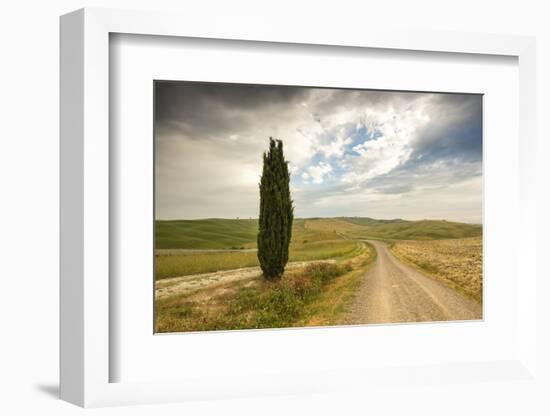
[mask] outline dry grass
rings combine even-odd
[[[348,261],[348,265],[352,268],[350,272],[328,283],[324,291],[315,299],[309,304],[300,321],[297,322],[295,326],[322,326],[339,325],[343,323],[343,318],[357,295],[357,291],[361,285],[362,277],[367,267],[375,261],[376,257],[376,250],[369,244],[366,243],[361,254]]]
[[[216,330],[268,328],[279,328],[292,326],[303,312],[305,306],[320,293],[329,282],[351,270],[347,264],[312,263],[298,270],[287,272],[279,282],[268,282],[260,280],[251,280],[249,284],[241,283],[219,286],[196,292],[187,297],[177,296],[157,300],[157,319],[156,324],[158,332],[170,332]]]
[[[457,290],[477,300],[482,302],[482,237],[477,237],[459,239],[424,241],[400,241],[395,243],[392,248],[393,253],[401,259],[418,267],[437,279],[442,281]]]
[[[312,263],[302,267],[288,270],[281,281],[274,283],[264,281],[261,277],[216,285],[189,293],[156,300],[156,332],[174,332],[287,327],[328,325],[338,323],[346,307],[352,300],[360,281],[362,272],[375,256],[375,250],[367,245],[362,245],[362,251],[355,257],[335,263]]]
[[[304,227],[308,230],[313,230],[311,231],[330,233],[337,234],[341,233],[342,234],[350,232],[358,231],[363,230],[361,226],[346,221],[342,219],[336,218],[319,218],[315,219],[310,219],[304,220]]]

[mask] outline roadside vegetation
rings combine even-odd
[[[176,295],[156,300],[156,332],[173,332],[242,329],[294,327],[337,324],[352,300],[361,280],[361,275],[375,257],[375,251],[369,244],[361,244],[360,249],[355,256],[334,263],[322,262],[313,262],[300,268],[287,270],[279,281],[272,282],[258,277],[248,280],[217,285],[183,295]]]
[[[482,237],[477,237],[469,238],[426,241],[401,241],[393,243],[391,250],[400,259],[421,269],[429,275],[445,283],[456,290],[481,302],[483,289],[482,274]]]

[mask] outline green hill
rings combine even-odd
[[[155,245],[157,249],[222,249],[237,248],[255,243],[258,225],[257,219],[201,219],[199,220],[166,220],[156,221],[156,226]]]
[[[478,224],[470,224],[451,222],[444,220],[431,220],[409,221],[400,219],[390,220],[376,220],[369,218],[341,218],[345,221],[361,226],[361,229],[353,232],[353,238],[373,238],[403,240],[423,240],[464,238],[478,236],[482,234],[482,226]]]
[[[339,217],[337,218],[319,218],[297,219],[294,222],[292,243],[298,244],[322,241],[338,240],[343,238],[354,239],[422,240],[465,238],[482,235],[482,225],[468,224],[438,220],[407,221],[402,219],[380,220],[364,217]],[[256,219],[203,219],[199,220],[184,220],[156,221],[156,249],[215,249],[252,248],[256,246],[256,239],[258,223]]]
[[[342,217],[341,219],[346,221],[357,225],[374,226],[379,226],[389,224],[409,224],[414,221],[408,221],[401,219],[394,219],[384,220],[386,219],[379,220],[367,217]]]

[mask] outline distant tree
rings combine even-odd
[[[263,169],[259,186],[260,192],[259,230],[257,238],[257,244],[258,250],[257,254],[264,277],[268,280],[277,280],[281,278],[288,260],[293,220],[293,204],[289,187],[290,177],[288,169],[288,164],[285,160],[283,150],[283,144],[281,140],[275,140],[270,137],[269,150],[263,154]]]

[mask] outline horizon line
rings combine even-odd
[[[424,218],[420,219],[390,218],[377,218],[365,216],[354,216],[345,215],[341,216],[325,216],[299,217],[295,217],[294,220],[323,219],[354,218],[369,219],[377,221],[404,221],[408,222],[431,221],[443,221],[447,222],[468,224],[475,225],[483,225],[483,222],[467,222],[442,218]],[[155,221],[190,221],[213,220],[258,220],[258,217],[196,217],[194,218],[155,218]]]

